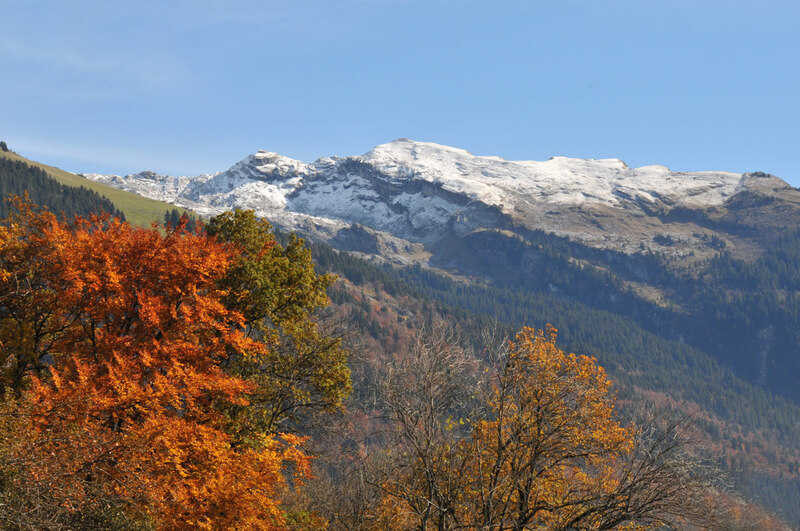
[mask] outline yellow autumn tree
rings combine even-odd
[[[393,449],[372,465],[379,470],[372,482],[382,493],[381,502],[371,516],[375,529],[449,530],[454,529],[491,530],[646,529],[695,523],[702,528],[715,528],[716,509],[708,501],[717,497],[715,469],[692,451],[685,418],[676,420],[649,415],[633,425],[623,425],[618,418],[612,382],[594,358],[567,353],[556,347],[556,329],[549,326],[544,330],[525,328],[485,366],[485,380],[472,388],[467,382],[479,382],[466,355],[453,351],[452,343],[430,342],[394,374],[390,371],[381,411],[389,423]]]
[[[556,330],[548,326],[546,331],[524,328],[511,343],[508,356],[493,382],[489,399],[490,419],[477,423],[470,441],[464,444],[464,451],[472,454],[473,469],[462,520],[470,527],[498,529],[527,529],[542,526],[549,528],[592,527],[592,520],[602,510],[598,503],[615,490],[618,483],[615,473],[620,459],[633,448],[633,430],[621,425],[615,415],[615,401],[611,381],[593,358],[565,353],[556,346]]]

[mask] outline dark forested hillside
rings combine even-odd
[[[31,200],[38,205],[45,206],[53,212],[63,214],[68,220],[76,215],[87,216],[92,213],[107,213],[124,220],[125,216],[109,200],[93,191],[82,187],[72,187],[61,184],[46,174],[44,170],[12,159],[0,157],[0,197],[6,198],[12,195],[23,196],[26,192]],[[8,216],[9,204],[3,200],[0,204],[0,217]]]
[[[513,290],[486,285],[477,285],[456,281],[433,271],[417,267],[397,268],[389,266],[378,266],[344,253],[337,252],[324,245],[314,245],[316,257],[322,270],[337,272],[357,284],[377,281],[388,294],[395,296],[404,295],[442,303],[454,310],[459,308],[474,316],[482,316],[484,325],[495,321],[506,324],[513,329],[522,325],[539,326],[550,323],[559,328],[561,340],[568,349],[594,355],[620,379],[638,387],[661,391],[696,403],[722,417],[731,418],[750,429],[771,431],[792,441],[800,441],[800,407],[744,381],[704,352],[650,332],[634,322],[611,311],[596,309],[581,302],[550,293],[524,290]]]
[[[607,274],[563,263],[563,271],[543,265],[537,278],[515,281],[516,286],[530,284],[523,289],[459,281],[420,266],[400,268],[374,264],[317,243],[314,247],[316,261],[322,270],[333,272],[359,286],[372,286],[378,300],[371,305],[336,289],[330,294],[334,302],[349,304],[356,309],[351,320],[364,332],[386,345],[396,341],[397,326],[385,311],[389,299],[423,314],[462,324],[461,330],[476,341],[480,330],[496,326],[509,330],[525,325],[542,327],[549,322],[559,329],[559,341],[568,350],[595,356],[613,375],[624,403],[637,403],[644,399],[665,400],[679,408],[695,412],[697,422],[714,444],[726,449],[722,463],[736,479],[736,488],[752,499],[796,522],[800,522],[800,513],[791,501],[800,497],[800,407],[792,401],[772,393],[734,374],[732,369],[706,352],[657,333],[657,316],[670,321],[666,327],[673,329],[686,316],[649,304],[628,291],[618,288],[616,301],[608,300],[608,309],[601,309],[577,300],[581,291],[570,289],[569,278],[578,278],[588,292],[586,299],[598,303],[606,295],[613,295],[616,281]],[[674,286],[679,281],[665,270],[660,278]],[[634,316],[650,311],[650,317],[638,323]],[[658,257],[641,257],[654,268]],[[626,298],[634,307],[619,303]],[[546,289],[530,289],[537,283]]]
[[[738,353],[730,360],[733,366],[752,375],[757,383],[786,395],[800,403],[800,303],[800,229],[786,231],[765,241],[763,252],[756,260],[748,261],[734,258],[730,253],[720,253],[705,264],[698,288],[686,298],[698,315],[705,315],[711,334],[699,334],[695,341],[699,347],[720,357],[728,353]],[[749,352],[752,356],[741,356]]]
[[[616,251],[590,248],[538,230],[526,234],[526,239],[502,231],[482,230],[456,240],[439,257],[434,265],[467,277],[487,280],[499,293],[508,292],[501,302],[476,301],[473,307],[516,323],[545,318],[553,309],[573,302],[598,311],[610,312],[657,336],[690,346],[707,354],[741,378],[800,404],[800,279],[800,229],[784,229],[760,239],[757,258],[750,260],[736,257],[718,242],[714,244],[717,254],[709,259],[696,262],[687,268],[675,268],[661,255],[650,252],[627,255]],[[533,314],[520,300],[551,298],[540,313]],[[597,330],[588,330],[584,337],[596,337]],[[476,297],[472,291],[466,299],[472,301]]]

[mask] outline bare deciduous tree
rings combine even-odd
[[[394,522],[420,529],[451,529],[460,527],[458,506],[463,498],[464,478],[469,458],[462,452],[461,442],[469,432],[470,418],[477,406],[476,364],[474,356],[462,347],[458,338],[452,331],[442,327],[433,327],[418,335],[407,354],[395,358],[388,366],[382,381],[378,384],[379,394],[378,410],[386,424],[387,459],[375,481],[389,499],[400,500],[404,503],[388,503],[387,507]]]

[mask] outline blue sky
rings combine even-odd
[[[146,169],[175,174],[221,171],[260,148],[307,161],[323,156],[359,154],[398,137],[449,144],[480,154],[542,161],[556,155],[590,158],[621,158],[632,166],[661,163],[677,170],[768,171],[800,186],[800,1],[619,0],[477,1],[464,0],[216,1],[0,1],[0,137],[21,154],[74,171],[126,173]]]

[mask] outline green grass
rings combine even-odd
[[[153,221],[162,222],[164,218],[164,213],[177,207],[168,203],[154,200],[98,183],[72,173],[57,168],[33,161],[12,152],[0,152],[0,156],[13,160],[21,161],[27,164],[40,168],[57,181],[67,186],[78,187],[82,186],[88,189],[93,190],[109,199],[118,209],[124,213],[126,218],[130,223],[142,226],[149,226]],[[178,209],[180,212],[191,213],[185,209]]]

